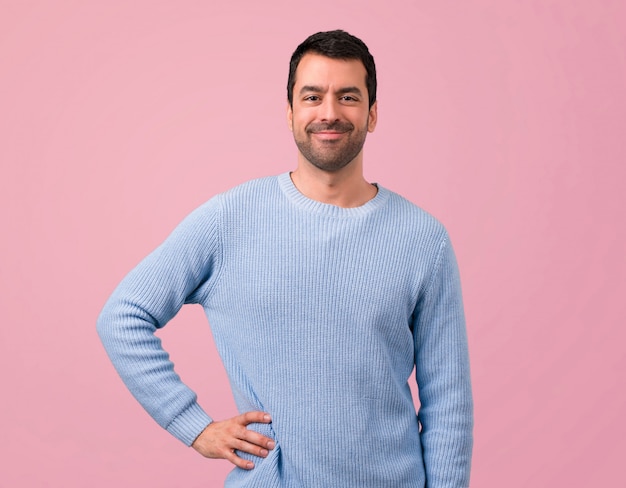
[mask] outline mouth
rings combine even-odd
[[[337,120],[337,121],[331,123],[325,122],[318,122],[310,124],[306,129],[307,132],[315,136],[319,139],[330,141],[340,139],[345,134],[355,129],[354,127],[350,122]]]
[[[347,132],[339,131],[331,131],[325,130],[323,131],[316,131],[312,132],[313,135],[320,139],[325,140],[336,140],[341,138]]]

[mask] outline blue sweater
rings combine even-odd
[[[264,459],[240,453],[256,463],[252,471],[235,468],[227,478],[226,487],[456,488],[469,486],[473,418],[467,343],[457,266],[446,231],[438,221],[408,201],[380,186],[375,198],[358,208],[342,208],[308,199],[297,190],[287,173],[249,182],[215,197],[189,215],[155,251],[142,261],[117,287],[98,318],[98,331],[112,361],[132,393],[158,423],[189,446],[212,419],[197,405],[196,396],[179,378],[154,332],[166,324],[186,302],[203,305],[240,411],[259,410],[271,413],[273,423],[248,426],[276,440],[276,448]],[[421,406],[417,415],[408,384],[414,367]]]

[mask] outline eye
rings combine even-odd
[[[315,102],[320,100],[320,97],[316,95],[309,95],[304,98],[305,101],[308,101]]]
[[[340,96],[340,100],[348,102],[358,102],[358,100],[356,97],[349,95],[345,95],[341,97]]]

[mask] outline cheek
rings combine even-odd
[[[308,119],[304,117],[300,117],[298,118],[294,118],[292,124],[293,129],[297,131],[305,131],[308,125],[311,121]]]

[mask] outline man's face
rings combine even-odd
[[[310,53],[303,56],[296,70],[295,83],[293,90],[293,106],[288,106],[288,121],[301,156],[314,166],[324,171],[335,172],[341,169],[356,159],[362,157],[362,150],[367,133],[374,130],[377,118],[376,103],[369,109],[365,67],[360,60],[338,60]]]

